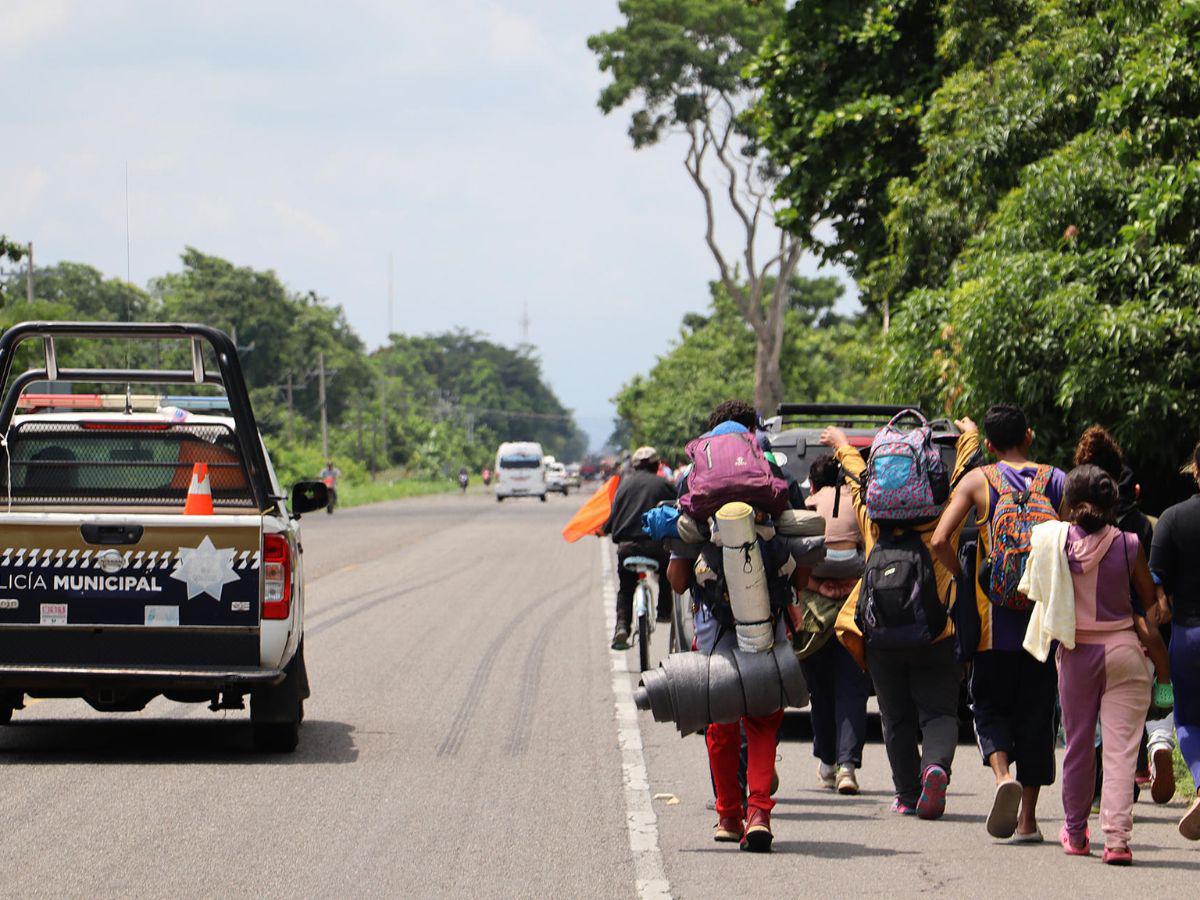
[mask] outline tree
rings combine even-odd
[[[881,310],[886,330],[889,316],[888,294],[871,289],[873,264],[886,253],[888,239],[883,223],[892,205],[887,186],[894,178],[912,173],[924,159],[919,127],[929,98],[950,65],[936,53],[943,28],[937,0],[869,0],[853,3],[829,3],[822,0],[799,0],[788,12],[781,28],[765,42],[749,73],[760,94],[749,116],[756,139],[783,173],[776,192],[782,204],[777,220],[825,260],[846,266],[860,283],[864,305]]]
[[[725,399],[748,396],[753,386],[755,338],[720,282],[711,283],[708,316],[685,315],[677,340],[645,375],[636,375],[622,389],[615,399],[618,418],[613,441],[619,447],[650,443],[671,459],[679,459],[687,442],[701,433],[711,409]],[[835,278],[793,279],[788,289],[784,349],[788,365],[783,373],[785,398],[810,401],[879,401],[880,334],[876,325],[868,319],[849,321],[830,312],[844,288]]]
[[[892,272],[899,311],[893,333],[889,383],[925,402],[977,413],[989,403],[1009,399],[1027,407],[1045,454],[1065,463],[1081,429],[1096,421],[1113,429],[1150,488],[1167,500],[1177,467],[1196,443],[1200,371],[1200,116],[1200,6],[1186,0],[1030,0],[1023,22],[987,44],[1005,48],[988,64],[961,68],[936,90],[921,126],[927,163],[893,189],[901,201],[888,218],[893,250],[880,264]]]
[[[774,228],[773,192],[777,174],[747,132],[741,116],[756,100],[756,91],[742,72],[783,14],[783,0],[747,4],[744,0],[621,0],[619,8],[626,22],[614,30],[590,36],[588,46],[598,56],[600,69],[613,77],[598,99],[605,115],[632,101],[637,103],[628,132],[636,149],[657,143],[669,135],[683,137],[685,169],[702,197],[705,220],[705,241],[717,267],[719,278],[739,315],[751,329],[755,339],[753,372],[755,405],[763,412],[773,412],[784,391],[779,359],[783,348],[788,285],[804,249],[799,236]],[[739,225],[734,253],[717,236],[718,196]],[[760,258],[764,242],[771,248]]]

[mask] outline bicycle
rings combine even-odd
[[[633,607],[637,636],[640,670],[645,671],[650,670],[650,636],[655,628],[654,606],[648,576],[658,573],[659,564],[654,559],[638,556],[630,556],[623,561],[624,568],[637,573],[638,583],[635,589]]]

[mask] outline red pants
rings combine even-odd
[[[778,732],[784,713],[782,709],[765,717],[746,717],[741,720],[747,739],[747,774],[748,805],[770,813],[775,804],[771,794],[771,784],[774,774]],[[711,724],[707,727],[706,736],[711,771],[716,789],[716,810],[719,817],[744,817],[741,788],[738,779],[740,740],[739,722],[724,724]]]

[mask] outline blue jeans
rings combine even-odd
[[[1175,701],[1174,713],[1176,732],[1181,753],[1191,772],[1194,781],[1200,785],[1200,626],[1183,626],[1173,622],[1169,653]]]
[[[814,756],[827,765],[846,765],[861,766],[867,726],[867,702],[870,690],[869,678],[835,637],[831,637],[821,649],[800,662],[810,693]]]

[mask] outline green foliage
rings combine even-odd
[[[722,288],[713,283],[708,316],[687,315],[676,342],[646,374],[633,377],[616,397],[620,445],[632,447],[649,442],[670,459],[680,459],[685,443],[702,433],[712,408],[729,398],[750,398],[753,393],[754,337]],[[866,320],[848,321],[832,311],[844,288],[835,278],[794,279],[791,286],[782,357],[785,399],[802,401],[876,401],[880,399],[879,365],[881,342],[877,327]]]
[[[778,221],[794,229],[824,259],[846,265],[860,279],[869,273],[871,263],[886,249],[883,221],[891,207],[886,187],[893,178],[911,172],[921,159],[920,124],[927,102],[947,66],[935,53],[941,29],[936,0],[873,0],[852,3],[799,0],[788,12],[780,30],[765,42],[748,72],[763,94],[748,118],[754,135],[783,173],[777,195],[785,204]],[[828,223],[829,230],[814,230],[818,222]]]
[[[636,148],[656,143],[668,129],[700,121],[713,94],[735,95],[746,89],[742,71],[783,13],[783,0],[769,0],[751,5],[742,0],[622,0],[617,5],[626,22],[619,28],[589,37],[588,46],[599,58],[600,70],[611,74],[613,81],[602,90],[598,105],[607,114],[636,98],[642,102],[632,115],[629,133]]]
[[[324,355],[330,452],[348,485],[366,482],[368,472],[400,466],[433,475],[465,464],[476,470],[491,459],[500,441],[515,436],[540,440],[548,451],[568,460],[582,457],[587,440],[543,378],[539,363],[529,347],[511,350],[462,331],[416,338],[393,334],[390,343],[369,356],[340,309],[312,293],[292,293],[272,271],[261,272],[188,248],[182,255],[182,270],[153,280],[149,292],[80,264],[66,262],[35,270],[33,303],[26,301],[23,272],[0,276],[1,296],[0,329],[28,319],[72,320],[195,321],[216,326],[235,336],[258,423],[271,451],[282,487],[321,471],[318,359]],[[64,340],[58,349],[61,363],[70,366],[189,366],[185,347]],[[39,365],[39,347],[23,347],[16,366]]]
[[[1200,4],[1183,0],[1171,2],[1043,0],[1029,4],[1028,20],[991,44],[1007,47],[988,66],[961,68],[935,92],[922,125],[926,160],[911,177],[892,183],[896,205],[888,220],[892,252],[878,263],[899,312],[890,341],[895,357],[888,381],[898,390],[915,392],[920,400],[977,413],[989,403],[1008,398],[1027,406],[1045,449],[1064,462],[1079,431],[1096,420],[1113,429],[1147,480],[1166,482],[1195,442],[1200,361]]]

